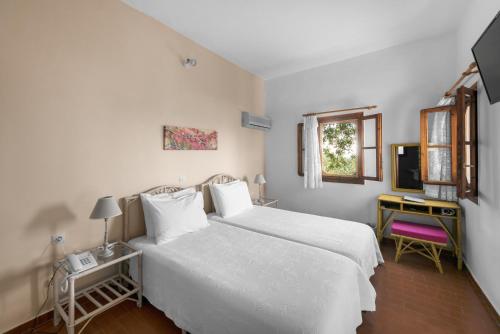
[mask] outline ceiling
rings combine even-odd
[[[156,19],[219,55],[249,71],[266,79],[284,75],[369,53],[396,45],[427,38],[453,31],[464,14],[467,0],[420,0],[416,1],[388,0],[194,0],[123,0],[128,4],[140,11]]]

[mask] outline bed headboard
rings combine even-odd
[[[215,211],[209,187],[210,184],[222,184],[230,182],[237,180],[238,179],[234,177],[226,174],[218,174],[211,177],[204,182],[196,186],[196,190],[202,192],[204,201],[204,209],[207,214]]]
[[[146,234],[143,209],[139,194],[138,194],[127,197],[124,198],[123,223],[124,221],[123,240],[126,242],[133,238]],[[156,187],[144,192],[148,194],[155,195],[163,193],[170,193],[182,190],[182,188],[177,186],[168,186],[165,185]]]

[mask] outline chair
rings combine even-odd
[[[448,240],[448,235],[442,228],[438,227],[403,221],[395,220],[392,224],[392,229],[391,236],[395,238],[397,246],[395,261],[397,264],[402,254],[417,253],[433,261],[441,274],[444,274],[440,260],[440,255],[443,248],[447,246]]]

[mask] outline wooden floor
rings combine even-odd
[[[363,316],[364,322],[358,329],[358,334],[410,334],[414,333],[439,334],[479,334],[500,333],[500,325],[495,321],[492,313],[488,308],[465,273],[458,272],[452,259],[443,259],[444,275],[439,274],[430,261],[413,254],[403,255],[399,264],[394,264],[394,245],[388,242],[381,245],[386,264],[378,267],[372,281],[377,292],[377,312],[366,312]],[[84,332],[100,334],[123,333],[136,334],[160,333],[164,334],[180,333],[179,329],[157,309],[147,303],[139,310],[133,302],[127,301],[93,319]],[[40,332],[65,333],[65,328],[59,330],[48,325],[40,327]]]

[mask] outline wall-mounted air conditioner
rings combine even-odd
[[[257,129],[267,131],[271,129],[272,123],[271,119],[269,117],[255,116],[248,112],[242,112],[242,126],[248,128],[253,129]]]

